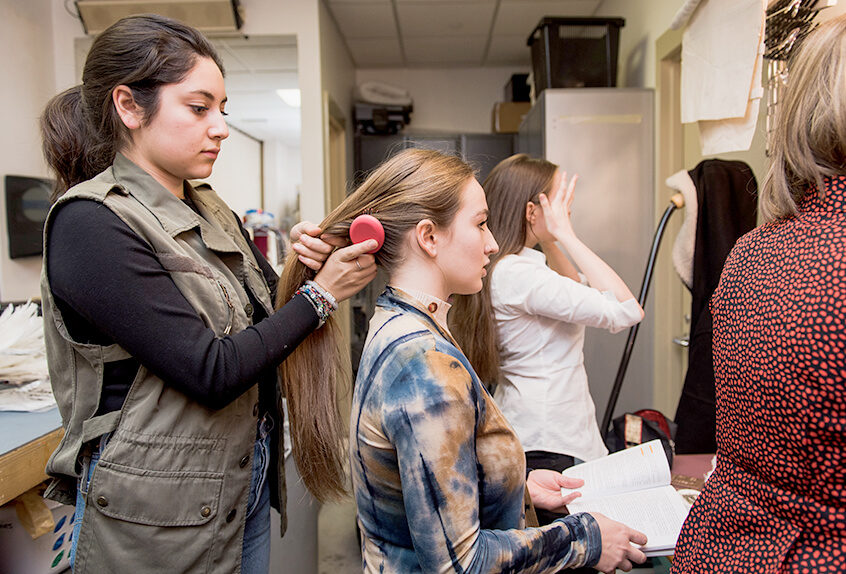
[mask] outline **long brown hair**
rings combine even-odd
[[[131,90],[135,101],[144,111],[144,122],[149,123],[157,113],[161,85],[182,82],[200,57],[212,58],[223,74],[223,64],[211,43],[198,31],[175,20],[156,15],[139,15],[121,19],[101,33],[93,43],[86,59],[81,84],[59,94],[49,101],[41,117],[42,149],[48,164],[56,174],[57,181],[51,200],[55,200],[71,187],[96,175],[111,165],[117,152],[126,144],[127,131],[112,102],[112,92],[118,85],[127,85]]]
[[[483,184],[490,212],[488,222],[489,227],[500,247],[498,252],[490,256],[491,261],[481,291],[477,294],[456,296],[450,315],[450,328],[480,379],[488,385],[499,383],[500,373],[499,348],[490,291],[490,279],[497,262],[504,256],[520,252],[524,246],[527,234],[526,206],[528,202],[538,203],[540,193],[549,193],[557,169],[557,165],[542,159],[536,159],[524,154],[516,154],[502,161],[493,169]]]
[[[822,24],[804,39],[790,60],[788,82],[778,106],[774,133],[770,141],[770,162],[761,193],[761,211],[765,219],[770,220],[796,213],[797,203],[813,185],[822,198],[825,192],[824,177],[846,174],[846,16],[840,16]]]
[[[390,274],[403,259],[408,232],[421,220],[429,219],[437,226],[449,226],[460,207],[460,193],[474,175],[473,169],[459,158],[429,150],[409,149],[399,153],[379,166],[363,183],[319,224],[325,233],[348,239],[350,226],[354,218],[363,213],[370,213],[379,219],[385,230],[385,242],[376,255],[377,264]],[[340,338],[335,318],[330,317],[325,326],[309,335],[279,367],[288,400],[294,458],[306,487],[320,502],[346,495],[345,480],[346,459],[341,447],[345,433],[337,401],[337,393],[344,370],[345,359],[339,346]],[[314,275],[292,252],[287,259],[278,288],[276,305],[281,308],[303,283]]]

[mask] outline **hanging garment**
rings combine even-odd
[[[736,240],[755,227],[757,216],[757,183],[750,167],[743,162],[713,159],[700,162],[689,174],[696,190],[697,204],[695,242],[693,251],[691,292],[692,296],[688,369],[675,418],[678,428],[676,439],[676,453],[710,453],[716,450],[715,386],[712,355],[712,320],[709,308],[709,301],[718,284],[724,263]]]

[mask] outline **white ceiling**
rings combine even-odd
[[[531,65],[530,50],[526,42],[536,25],[545,16],[585,17],[594,15],[603,0],[323,0],[336,22],[357,68],[392,67],[438,67]]]

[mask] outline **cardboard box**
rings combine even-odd
[[[531,102],[497,102],[494,106],[492,113],[492,133],[517,133],[524,117],[529,111],[531,107]]]

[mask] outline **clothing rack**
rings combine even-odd
[[[836,0],[772,0],[769,5],[766,12],[765,39],[765,49],[764,58],[768,60],[767,83],[767,117],[766,122],[767,144],[767,154],[769,155],[769,141],[774,128],[776,111],[781,97],[781,92],[788,80],[789,70],[786,62],[794,50],[817,25],[813,22],[819,11],[836,3]]]

